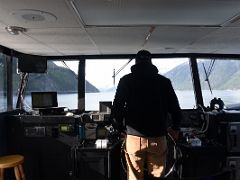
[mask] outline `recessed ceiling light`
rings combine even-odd
[[[163,49],[168,50],[173,50],[175,48],[171,47],[166,47]]]
[[[6,30],[9,34],[14,35],[18,35],[27,31],[27,29],[22,27],[14,26],[9,26],[5,27]]]
[[[53,14],[52,13],[39,10],[35,9],[18,9],[20,10],[16,10],[12,12],[11,11],[11,15],[13,15],[19,22],[30,23],[42,23],[49,22],[47,23],[55,22],[57,19],[57,17]]]

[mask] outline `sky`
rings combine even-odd
[[[92,84],[99,89],[105,89],[112,88],[117,85],[120,78],[124,75],[130,73],[130,67],[135,64],[133,63],[136,61],[132,60],[118,75],[117,73],[115,80],[115,84],[114,86],[113,74],[114,68],[116,72],[126,64],[129,60],[87,60],[86,63],[86,80],[90,82]],[[178,65],[187,61],[187,59],[171,58],[167,59],[157,59],[152,61],[154,65],[156,65],[158,69],[160,74],[163,74],[167,72]],[[77,74],[78,70],[78,62],[76,61],[65,61],[68,66],[72,70]],[[55,64],[62,66],[64,65],[60,62],[58,62]]]

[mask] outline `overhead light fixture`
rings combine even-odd
[[[14,35],[18,35],[23,33],[27,31],[27,29],[22,27],[14,26],[8,26],[4,28],[6,29],[6,30],[9,34]]]

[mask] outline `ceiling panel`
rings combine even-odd
[[[0,32],[0,37],[1,45],[5,46],[20,52],[34,54],[43,55],[49,52],[61,55],[60,54],[43,44],[36,42],[37,41],[27,35],[23,34],[17,35],[13,35],[9,34],[4,30],[6,29],[1,29]]]
[[[12,45],[10,46],[15,48],[13,49],[15,49],[19,52],[26,53],[26,54],[43,55],[63,55],[59,53],[58,53],[50,48],[49,48],[45,46],[34,43],[26,43],[28,44],[24,44],[18,45],[20,44]]]
[[[25,53],[27,54],[44,55],[62,55],[53,50],[43,45],[36,44],[35,42],[30,42],[24,43],[22,40],[22,42],[17,44],[15,43],[8,43],[2,42],[4,43],[0,44],[11,49],[13,49],[19,52]]]
[[[240,46],[239,41],[240,43],[240,27],[225,27],[219,29],[213,33],[209,33],[208,35],[191,45],[191,48],[199,49],[197,48],[203,49],[207,49],[211,50],[211,53],[215,53],[226,52],[226,51],[231,49],[235,49]],[[232,50],[231,53],[233,52]]]
[[[5,28],[5,24],[0,21],[0,28],[1,30],[0,31],[4,29]]]
[[[72,52],[79,52],[76,54],[85,54],[89,52],[92,52],[99,53],[97,48],[93,42],[92,41],[91,37],[85,31],[80,28],[51,28],[47,29],[34,29],[28,32],[28,35],[32,37],[37,41],[44,44],[49,47],[56,50],[56,52],[61,52],[63,55],[68,50]]]
[[[223,23],[234,16],[239,12],[240,6],[240,1],[232,0],[227,1],[223,0],[204,0],[200,1],[194,0],[76,0],[75,2],[83,20],[86,25],[106,26],[117,25],[209,25],[213,26],[222,24]]]
[[[149,39],[148,43],[146,44],[146,48],[148,49],[152,49],[153,53],[158,53],[158,51],[165,52],[173,52],[177,53],[179,52],[187,46],[191,46],[194,42],[199,40],[211,33],[217,30],[217,28],[204,27],[200,28],[194,27],[156,27],[154,31]]]
[[[0,21],[7,25],[21,26],[27,28],[38,28],[61,27],[79,27],[79,24],[74,13],[68,5],[65,0],[38,0],[40,1],[34,0],[7,0],[0,2]],[[41,19],[31,19],[31,15],[33,17],[38,17],[42,16]]]
[[[154,53],[230,53],[239,54],[240,44],[239,38],[240,36],[240,0],[204,0],[200,1],[196,0],[40,0],[0,0],[0,45],[2,45],[26,53],[46,55],[76,55],[99,54],[122,54],[135,53],[140,49],[147,49]],[[5,29],[7,25],[19,26],[27,28],[27,33],[18,36],[14,36],[7,33]],[[79,12],[79,18],[71,5],[71,2],[76,5]],[[152,27],[156,28],[150,33]],[[147,41],[146,37],[151,34]]]
[[[212,48],[213,49],[205,48],[191,48],[191,46],[189,46],[178,50],[178,53],[207,53],[207,54],[216,52],[216,49]],[[175,53],[174,51],[173,53]]]
[[[109,28],[105,27],[107,28],[88,28],[87,30],[92,38],[93,40],[99,48],[102,53],[109,53],[113,54],[116,53],[116,50],[121,52],[130,53],[135,53],[140,49],[142,49],[142,45],[144,42],[146,36],[147,36],[149,29],[149,27],[140,27],[136,28],[132,27],[121,27]]]

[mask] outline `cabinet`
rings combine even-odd
[[[121,144],[120,142],[116,142],[112,144],[111,144],[106,148],[100,149],[96,148],[94,143],[85,144],[84,146],[79,145],[74,148],[74,173],[76,179],[79,180],[87,180],[91,179],[104,180],[118,180],[120,179],[121,159],[121,147],[120,149]]]

